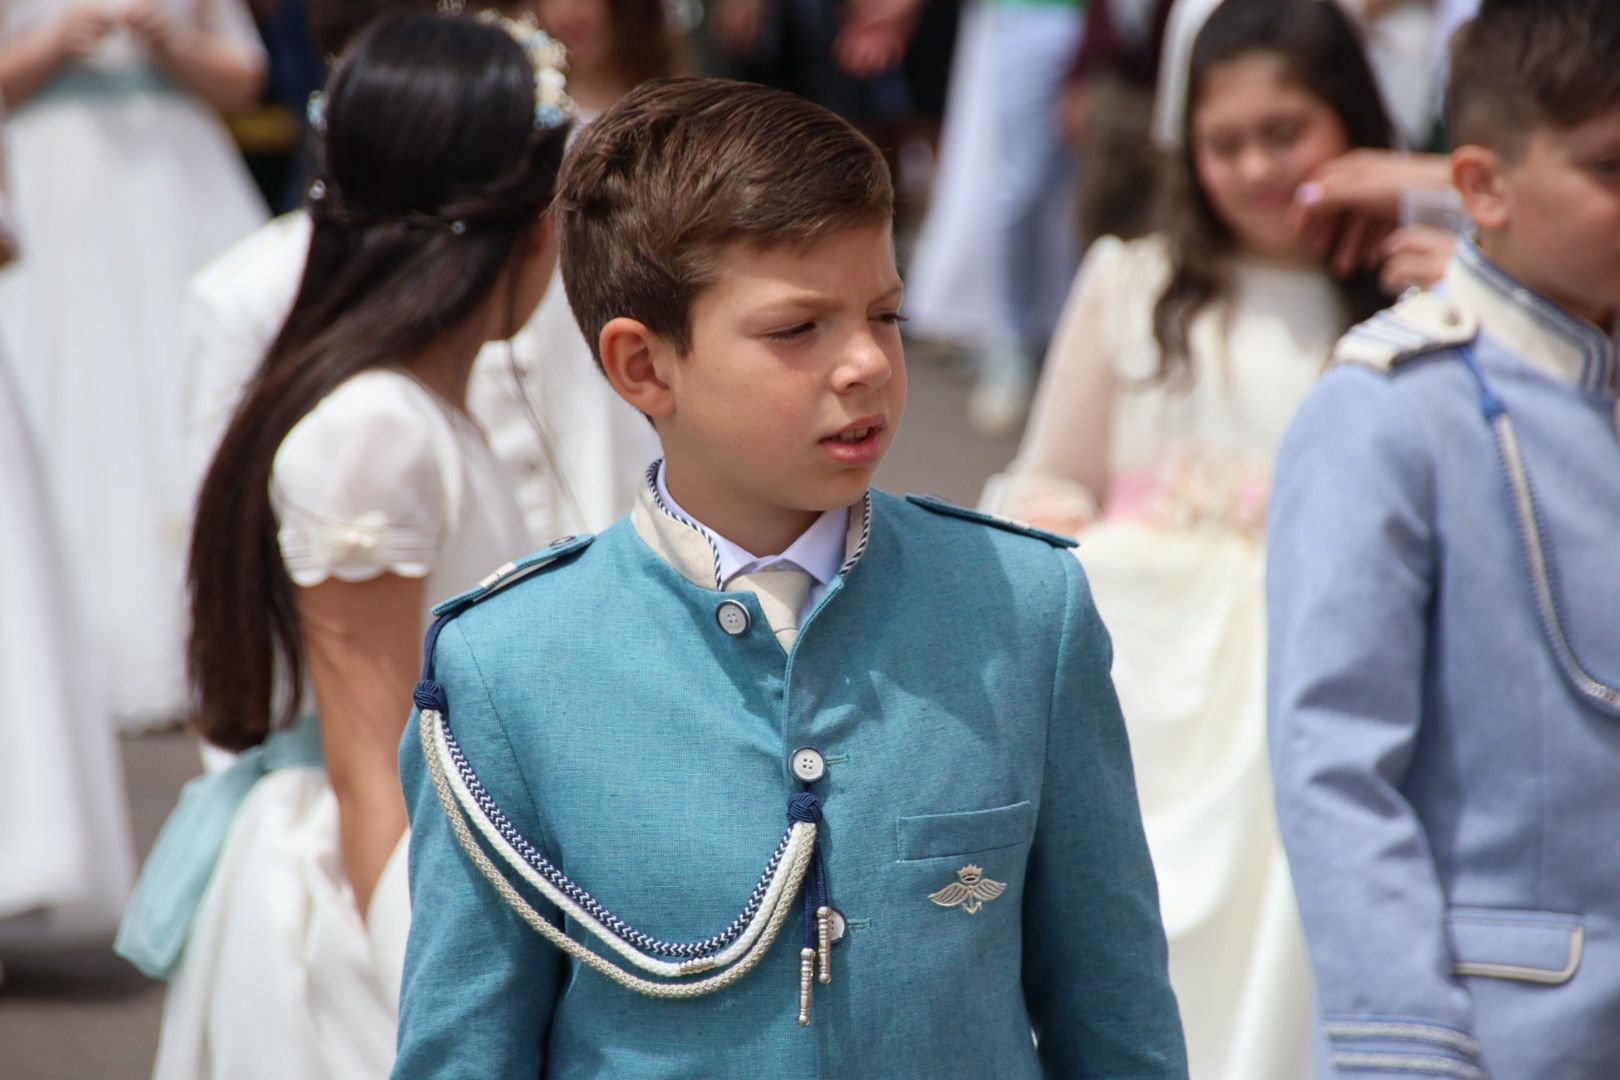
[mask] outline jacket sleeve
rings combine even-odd
[[[1050,714],[1041,802],[1025,885],[1024,984],[1045,1076],[1094,1080],[1186,1080],[1187,1061],[1177,1005],[1168,980],[1167,947],[1159,910],[1156,883],[1144,835],[1126,734],[1110,674],[1112,644],[1094,607],[1080,563],[1067,551],[1058,554],[1064,565],[1065,607]]]
[[[1308,397],[1282,446],[1269,513],[1268,589],[1270,738],[1278,816],[1318,982],[1319,1008],[1334,1065],[1357,1080],[1440,1075],[1482,1079],[1470,997],[1455,977],[1445,921],[1446,902],[1423,825],[1403,791],[1422,729],[1425,657],[1437,554],[1433,522],[1434,476],[1423,422],[1389,378],[1363,368],[1334,370]]]
[[[564,957],[509,908],[459,845],[426,768],[420,737],[420,714],[414,712],[400,750],[401,775],[411,823],[409,866],[412,919],[405,960],[394,1080],[443,1080],[541,1076],[551,1016],[566,967]],[[459,627],[452,622],[438,638],[434,671],[449,700],[451,725],[469,761],[497,803],[526,835],[538,836],[529,797],[492,702]],[[519,887],[538,910],[557,918],[555,910],[520,882]]]

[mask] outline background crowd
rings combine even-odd
[[[278,934],[277,909],[306,904],[320,932],[290,941],[254,991],[341,1002],[299,1049],[347,1076],[385,1075],[396,1002],[375,988],[398,970],[402,816],[392,758],[425,607],[558,536],[599,531],[624,514],[658,449],[650,427],[601,380],[556,276],[551,236],[524,233],[481,263],[445,264],[458,227],[531,219],[551,179],[367,241],[375,275],[398,274],[394,310],[344,303],[345,278],[317,273],[341,230],[392,196],[339,154],[365,132],[328,130],[319,91],[355,36],[384,11],[446,8],[423,0],[0,0],[0,90],[5,102],[0,244],[0,495],[12,511],[0,557],[0,682],[18,695],[0,723],[0,944],[110,940],[136,877],[116,735],[195,724],[211,774],[242,786],[211,843],[196,811],[158,844],[196,923],[184,958],[170,941],[153,973],[174,977],[158,1069],[163,1076],[211,1076],[245,1000],[232,992],[231,957]],[[519,0],[494,6],[503,17],[532,20],[568,50],[568,91],[583,125],[647,79],[698,71],[779,85],[829,107],[872,136],[895,175],[910,343],[946,360],[918,377],[968,380],[967,422],[986,436],[1022,436],[1016,456],[983,492],[985,508],[1085,540],[1081,554],[1110,633],[1195,1078],[1298,1080],[1312,1069],[1312,977],[1272,804],[1265,738],[1265,522],[1270,480],[1286,426],[1349,327],[1442,275],[1462,223],[1448,168],[1441,98],[1449,37],[1476,5],[1442,0],[1132,0]],[[354,354],[392,349],[362,383],[267,384],[261,363],[328,347],[340,337]],[[305,696],[352,733],[315,751],[297,724]],[[274,642],[232,621],[254,611],[273,612]],[[448,144],[462,183],[478,181],[476,156]],[[401,144],[389,175],[428,166]],[[476,334],[438,332],[476,314]],[[188,853],[212,843],[201,872]]]

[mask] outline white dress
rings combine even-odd
[[[342,868],[335,796],[321,767],[306,764],[272,769],[254,783],[236,813],[199,906],[166,999],[155,1077],[159,1080],[283,1080],[364,1080],[387,1077],[393,1060],[398,988],[409,917],[403,838],[390,861],[363,923]],[[340,385],[292,430],[276,456],[271,487],[283,557],[295,584],[308,587],[330,578],[359,582],[386,572],[425,579],[430,604],[463,590],[526,550],[526,534],[506,476],[473,423],[403,372],[384,368],[359,375]]]
[[[87,664],[76,608],[62,600],[61,585],[71,577],[27,422],[22,413],[4,354],[0,354],[0,503],[8,511],[4,542],[0,542],[0,684],[18,691],[15,707],[0,710],[0,955],[9,942],[103,940],[116,924],[133,877],[133,852],[123,782],[114,735],[107,722],[93,664]]]
[[[185,480],[178,317],[183,285],[198,268],[264,219],[263,205],[225,129],[209,108],[159,74],[127,31],[118,30],[93,55],[14,107],[8,128],[9,161],[17,229],[28,258],[0,273],[0,343],[14,359],[25,409],[32,419],[67,542],[79,598],[107,677],[109,711],[126,726],[179,718],[185,710],[182,653]],[[157,0],[177,22],[198,24],[245,49],[261,49],[243,0]],[[0,41],[12,41],[58,22],[71,0],[6,0],[0,7]]]
[[[1126,244],[1109,237],[1095,243],[1072,291],[1019,458],[986,496],[991,508],[1012,516],[1083,520],[1093,497],[1105,506],[1102,520],[1081,530],[1079,554],[1115,648],[1114,675],[1129,733],[1148,841],[1158,876],[1173,981],[1187,1035],[1193,1080],[1301,1080],[1312,1075],[1313,999],[1308,958],[1272,804],[1265,707],[1264,514],[1270,474],[1284,430],[1347,323],[1339,293],[1325,274],[1234,261],[1235,294],[1228,311],[1207,308],[1194,320],[1189,341],[1194,379],[1189,389],[1142,383],[1159,365],[1151,312],[1169,274],[1168,250],[1158,236]]]
[[[660,452],[651,424],[620,399],[599,371],[572,315],[560,279],[555,275],[539,308],[512,342],[486,345],[475,364],[468,392],[469,409],[488,433],[490,445],[511,476],[534,546],[563,535],[601,531],[628,511],[647,466]],[[299,211],[273,220],[227,251],[194,278],[187,293],[183,321],[191,468],[194,481],[201,477],[252,373],[259,364],[292,305],[307,254],[310,229],[307,215]]]

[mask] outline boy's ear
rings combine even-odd
[[[1451,157],[1453,183],[1461,197],[1464,210],[1477,227],[1488,230],[1504,228],[1508,221],[1508,209],[1504,189],[1504,162],[1494,150],[1478,145],[1462,145],[1453,150]]]
[[[659,371],[667,361],[665,354],[671,351],[667,342],[638,320],[621,316],[610,320],[600,331],[598,343],[603,371],[616,392],[630,405],[653,420],[671,415],[674,410],[674,401],[669,385]]]

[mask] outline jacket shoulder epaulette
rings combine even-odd
[[[1334,364],[1356,364],[1388,373],[1398,364],[1408,359],[1471,342],[1479,333],[1479,318],[1441,295],[1425,292],[1411,295],[1354,327],[1338,343],[1331,358]]]
[[[906,501],[934,513],[994,527],[1009,532],[1034,538],[1056,547],[1073,548],[1078,546],[1078,542],[1073,538],[1050,532],[1010,519],[963,507],[933,495],[907,494]]]
[[[514,562],[510,562],[498,568],[473,587],[436,605],[431,612],[437,618],[456,614],[552,566],[589,546],[595,539],[594,535],[578,536],[566,536],[553,541],[546,547]]]

